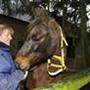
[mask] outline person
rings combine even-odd
[[[24,72],[18,69],[17,68],[15,64],[13,59],[12,58],[11,54],[10,53],[10,47],[9,49],[12,38],[13,33],[14,35],[14,31],[12,27],[8,25],[4,24],[0,24],[0,90],[19,90],[18,86],[21,80],[22,81],[24,78],[24,74],[25,76]]]

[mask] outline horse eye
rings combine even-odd
[[[38,41],[37,36],[35,35],[33,35],[32,38],[33,41]]]
[[[32,38],[33,41],[39,41],[42,37],[38,35],[36,36],[37,35],[33,35]]]

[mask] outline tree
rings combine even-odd
[[[88,41],[87,32],[87,28],[86,21],[87,23],[86,16],[86,4],[85,6],[86,3],[82,0],[80,0],[80,5],[79,3],[80,7],[79,11],[80,17],[80,21],[81,19],[80,24],[80,42],[78,44],[78,48],[76,45],[75,50],[76,50],[75,61],[76,65],[78,65],[82,68],[86,68],[87,66],[88,61],[89,57],[88,59],[89,54],[88,49]]]

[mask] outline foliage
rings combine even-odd
[[[60,17],[63,16],[65,21],[67,21],[71,22],[75,24],[79,24],[78,23],[80,17],[78,13],[79,7],[79,0],[56,0],[58,1],[54,0],[30,0],[32,1],[28,0],[2,0],[2,8],[4,12],[4,14],[11,15],[14,13],[15,14],[23,14],[21,15],[26,14],[24,13],[31,15],[29,16],[33,16],[33,12],[35,7],[40,6],[40,5],[46,8],[47,11],[48,9],[48,12],[56,14],[56,16]]]

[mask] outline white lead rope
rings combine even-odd
[[[24,79],[26,79],[27,75],[28,75],[29,71],[25,71]]]

